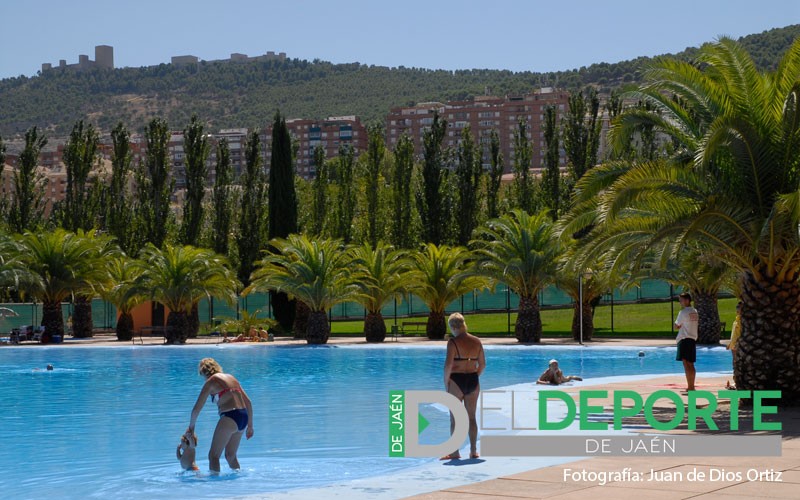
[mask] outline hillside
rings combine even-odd
[[[194,112],[215,129],[237,126],[264,126],[277,108],[290,117],[318,118],[335,115],[355,114],[367,121],[382,120],[390,107],[418,102],[460,99],[489,92],[496,95],[522,93],[541,86],[577,87],[590,84],[606,89],[639,80],[642,70],[652,58],[642,57],[613,64],[600,63],[574,70],[547,73],[482,70],[447,71],[400,67],[396,68],[299,60],[251,62],[242,64],[219,62],[180,67],[164,64],[142,68],[98,69],[82,73],[54,70],[32,77],[0,79],[0,134],[8,138],[34,125],[46,128],[52,135],[65,136],[75,120],[87,117],[107,131],[120,120],[138,131],[152,116],[162,116],[179,128]],[[792,41],[800,35],[800,24],[740,38],[761,68],[772,68]],[[696,48],[688,48],[674,56],[688,60]]]

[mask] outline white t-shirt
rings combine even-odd
[[[685,338],[697,340],[698,336],[698,328],[699,316],[695,308],[689,306],[682,309],[679,313],[675,321],[675,325],[679,327],[678,334],[676,338],[676,343]]]

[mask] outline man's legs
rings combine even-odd
[[[696,371],[693,362],[688,361],[684,359],[682,360],[685,372],[687,383],[687,391],[695,391],[695,385]]]

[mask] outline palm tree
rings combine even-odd
[[[711,258],[724,262],[741,275],[742,333],[734,366],[737,389],[781,389],[784,402],[800,402],[800,307],[800,234],[800,110],[800,39],[794,42],[774,72],[759,72],[750,56],[735,41],[725,38],[701,48],[694,63],[663,59],[647,73],[648,82],[635,96],[651,105],[624,113],[612,130],[612,138],[624,138],[639,125],[652,125],[656,132],[670,136],[674,153],[669,160],[617,165],[596,169],[577,184],[578,207],[597,195],[595,227],[588,238],[590,252],[606,252],[631,234],[642,235],[636,253],[643,253],[660,246],[666,258],[680,258],[688,244],[705,245]]]
[[[488,221],[486,225],[478,229],[475,233],[482,239],[476,239],[472,243],[476,250],[479,272],[491,278],[494,283],[506,283],[514,293],[519,295],[519,311],[515,326],[515,336],[519,342],[537,342],[541,341],[542,327],[538,297],[538,292],[554,278],[560,253],[558,242],[554,239],[554,225],[546,210],[533,215],[517,209],[500,218]]]
[[[400,297],[402,293],[410,284],[410,276],[409,272],[411,264],[404,251],[396,250],[393,246],[379,242],[374,248],[367,243],[353,249],[353,261],[360,278],[357,283],[361,291],[356,300],[364,306],[367,312],[364,325],[364,334],[367,342],[383,342],[386,335],[386,326],[381,311],[383,306],[394,298]]]
[[[92,298],[100,293],[110,285],[110,275],[106,273],[103,281],[95,281],[86,289],[73,294],[73,302],[74,308],[72,318],[72,336],[84,338],[92,337],[94,325],[92,315]],[[96,243],[96,254],[94,259],[98,265],[107,270],[108,261],[121,252],[110,236],[100,234],[93,230],[88,231],[78,230],[76,234],[82,237],[93,239]]]
[[[169,309],[166,338],[169,343],[184,343],[192,331],[188,318],[192,305],[204,297],[208,298],[215,297],[224,299],[231,305],[237,300],[235,291],[241,286],[234,274],[228,267],[226,259],[210,250],[188,246],[176,246],[166,245],[162,251],[149,243],[141,252],[137,266],[141,268],[141,273],[130,292],[132,294],[142,294],[162,304]]]
[[[0,286],[19,286],[20,280],[23,279],[26,270],[24,266],[20,261],[22,250],[18,242],[8,234],[0,232]]]
[[[107,282],[108,272],[102,257],[102,246],[99,239],[76,234],[59,229],[37,233],[28,232],[18,238],[21,251],[19,262],[26,267],[29,278],[21,287],[43,303],[42,327],[52,335],[64,335],[64,326],[61,303],[74,294],[86,294],[96,289],[97,285]]]
[[[422,250],[412,255],[412,270],[408,279],[412,282],[408,290],[423,300],[429,309],[426,331],[428,338],[432,340],[441,340],[446,336],[446,326],[444,314],[446,306],[465,294],[488,286],[488,279],[476,273],[474,267],[475,256],[465,247],[438,246],[429,242]]]
[[[118,341],[130,341],[133,337],[133,319],[131,311],[146,300],[148,296],[138,293],[134,285],[144,271],[144,267],[130,258],[123,256],[118,256],[108,261],[108,269],[111,280],[110,285],[100,292],[104,299],[114,305],[119,314],[115,329]]]
[[[330,327],[326,313],[335,305],[355,298],[359,288],[353,283],[356,276],[352,268],[352,258],[341,240],[323,239],[313,241],[304,235],[291,234],[287,239],[276,238],[270,241],[270,246],[276,250],[261,260],[251,277],[251,284],[245,291],[245,295],[252,292],[270,290],[280,293],[286,293],[293,298],[306,304],[310,310],[308,321],[306,340],[310,344],[325,344],[330,336]]]
[[[574,257],[574,252],[568,251],[561,257],[554,279],[555,284],[573,300],[573,308],[572,335],[574,340],[591,341],[594,333],[593,313],[594,307],[611,284],[611,272],[599,260],[590,265]],[[583,323],[581,330],[581,319]]]

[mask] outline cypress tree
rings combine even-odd
[[[260,252],[263,247],[263,243],[265,183],[265,176],[262,166],[261,145],[258,131],[254,130],[248,134],[245,149],[245,171],[242,177],[242,188],[241,209],[238,234],[236,239],[238,248],[239,260],[238,278],[246,287],[250,282],[250,276],[254,268],[254,263],[259,257]]]
[[[215,181],[213,191],[213,248],[216,253],[225,256],[229,256],[229,236],[232,224],[232,198],[231,185],[233,181],[233,170],[230,155],[230,151],[227,139],[221,138],[217,144],[216,152]]]
[[[535,205],[534,192],[535,191],[534,180],[530,173],[532,154],[532,148],[528,136],[528,127],[526,122],[522,119],[520,119],[513,138],[514,144],[514,163],[513,161],[515,201],[517,207],[529,213],[532,213]]]
[[[170,212],[170,199],[174,186],[174,181],[169,174],[169,157],[168,153],[169,131],[167,121],[156,117],[146,126],[144,134],[146,145],[146,150],[144,163],[140,165],[137,174],[137,182],[139,193],[138,223],[142,225],[144,241],[151,243],[158,248],[162,248],[166,239]]]
[[[47,143],[46,137],[40,134],[35,125],[25,133],[25,146],[19,157],[18,164],[13,174],[13,195],[8,216],[8,224],[12,232],[19,233],[34,229],[42,222],[44,211],[43,199],[47,183],[46,179],[37,169],[40,151]]]
[[[112,147],[112,173],[111,180],[108,190],[106,224],[109,233],[116,238],[117,243],[128,256],[135,256],[143,244],[137,236],[137,229],[135,225],[135,205],[128,190],[128,179],[132,169],[132,154],[130,148],[130,133],[120,121],[111,131]]]
[[[340,238],[346,243],[350,242],[352,238],[352,228],[356,204],[354,186],[354,151],[351,145],[342,144],[339,148],[337,167],[336,183],[338,187],[337,206],[337,229],[334,237]]]
[[[321,236],[323,232],[328,209],[327,202],[328,178],[328,168],[326,164],[325,151],[323,147],[318,145],[313,149],[313,159],[315,170],[315,177],[312,183],[313,198],[312,201],[312,234],[315,236]]]
[[[557,125],[557,114],[555,106],[547,106],[545,109],[545,117],[543,131],[546,146],[544,171],[542,177],[542,188],[545,204],[549,207],[551,216],[556,221],[560,210],[561,186],[561,179],[559,161],[560,157],[559,152],[559,141]]]
[[[0,201],[0,223],[5,223],[6,219],[6,215],[8,208],[8,201],[6,197],[3,197]],[[6,150],[6,146],[1,135],[0,136],[0,173],[2,173],[2,169],[4,168],[6,155],[5,154]]]
[[[590,88],[586,96],[580,91],[575,91],[570,94],[567,113],[564,119],[563,134],[564,147],[568,163],[568,167],[574,183],[580,179],[586,171],[596,165],[601,123],[598,118],[600,105],[597,93],[594,88]]]
[[[392,243],[398,248],[409,249],[413,247],[414,239],[412,235],[412,208],[411,189],[414,165],[414,145],[411,139],[407,134],[402,134],[399,139],[394,149],[394,164],[392,188],[392,227],[391,231]]]
[[[447,208],[442,197],[446,174],[444,173],[445,153],[443,143],[447,128],[447,121],[440,118],[438,112],[434,112],[432,124],[423,134],[422,186],[417,192],[417,204],[422,224],[423,236],[426,242],[433,243],[439,245],[443,243],[447,229]]]
[[[480,183],[482,174],[481,151],[474,141],[469,127],[465,127],[462,131],[461,138],[457,151],[457,163],[455,171],[457,191],[456,224],[458,235],[457,243],[465,247],[470,241],[474,229],[478,224],[477,218],[480,201]]]
[[[493,129],[490,135],[490,167],[487,191],[487,214],[489,219],[493,219],[499,217],[499,199],[498,199],[502,176],[504,169],[504,159],[501,151],[499,137],[497,131]]]
[[[297,201],[294,182],[295,178],[292,148],[292,140],[284,119],[278,110],[274,117],[272,130],[271,157],[269,180],[269,214],[268,235],[269,239],[286,237],[290,234],[296,233],[298,229],[297,220]],[[295,310],[295,301],[290,301],[285,293],[270,292],[271,302],[275,318],[284,330],[290,330],[294,322]]]
[[[207,161],[210,151],[210,147],[208,139],[204,132],[204,127],[195,114],[193,115],[190,122],[183,131],[185,164],[186,194],[184,201],[182,222],[180,231],[181,241],[184,245],[197,246],[203,224],[203,200],[205,193],[206,180],[208,173]]]
[[[84,126],[84,121],[80,120],[74,125],[69,139],[64,148],[63,159],[65,165],[67,177],[66,193],[60,220],[60,226],[71,232],[75,232],[81,229],[86,231],[94,227],[97,214],[96,206],[93,202],[89,184],[89,175],[98,157],[99,135],[93,125]]]
[[[366,178],[367,184],[366,188],[367,206],[368,228],[368,241],[374,249],[379,241],[378,232],[379,190],[381,183],[385,149],[383,130],[380,125],[374,125],[368,128],[368,139],[366,169]]]

